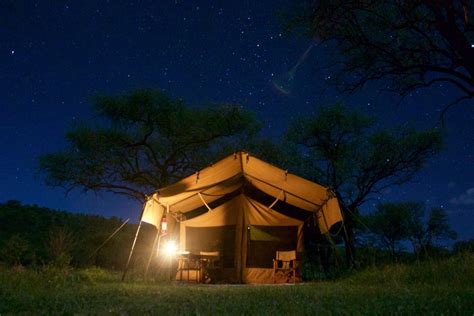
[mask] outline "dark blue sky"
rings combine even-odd
[[[97,93],[120,94],[134,88],[160,88],[175,96],[183,97],[188,103],[197,106],[211,102],[234,102],[256,112],[264,126],[264,134],[278,139],[292,117],[311,113],[316,106],[342,100],[350,106],[359,106],[379,117],[381,126],[409,125],[420,128],[437,126],[440,109],[456,96],[456,91],[442,85],[410,95],[400,103],[396,95],[378,93],[378,86],[369,86],[357,95],[341,96],[330,89],[321,94],[326,85],[324,80],[331,73],[321,73],[314,69],[326,62],[329,52],[321,47],[313,49],[296,74],[294,89],[288,97],[278,94],[271,88],[270,81],[291,68],[312,41],[283,34],[275,11],[291,7],[291,1],[185,1],[181,0],[147,1],[4,1],[0,2],[0,201],[16,199],[22,202],[77,212],[138,218],[140,206],[121,197],[105,194],[84,194],[76,191],[66,196],[63,190],[46,187],[37,175],[37,156],[58,150],[65,146],[63,133],[76,122],[92,119],[88,99]],[[474,238],[474,106],[471,100],[456,107],[446,117],[446,148],[410,184],[388,190],[379,199],[390,201],[415,200],[446,209],[455,228],[463,238]]]

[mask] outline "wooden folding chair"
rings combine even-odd
[[[273,270],[272,277],[274,284],[276,281],[277,275],[281,275],[289,281],[293,280],[293,283],[296,283],[298,265],[296,255],[296,250],[289,251],[276,251],[276,257],[273,261]]]

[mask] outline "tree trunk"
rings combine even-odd
[[[355,267],[355,256],[356,252],[355,245],[355,237],[354,230],[355,226],[353,214],[357,212],[355,206],[346,206],[346,205],[340,195],[336,190],[335,193],[342,211],[343,221],[344,226],[343,229],[342,234],[345,246],[346,265],[350,268]]]
[[[419,261],[420,259],[420,249],[418,248],[421,248],[417,246],[417,244],[413,238],[410,238],[410,241],[412,245],[414,254],[416,255],[416,260]]]
[[[345,249],[346,261],[347,266],[351,268],[355,266],[355,257],[356,251],[355,246],[354,223],[353,217],[351,213],[354,211],[349,211],[348,207],[343,206],[344,226],[343,233],[343,237],[345,245]]]
[[[397,261],[398,263],[396,250],[394,242],[390,242],[390,246],[389,248],[391,253],[392,261],[393,263],[397,263]]]

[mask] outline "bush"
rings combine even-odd
[[[1,253],[1,257],[3,261],[9,265],[22,265],[30,261],[31,261],[32,257],[30,251],[30,247],[28,241],[18,234],[15,234],[5,241],[2,248]]]
[[[456,253],[460,253],[465,252],[474,253],[474,239],[470,239],[470,240],[463,241],[459,241],[454,244],[453,248],[453,252]]]

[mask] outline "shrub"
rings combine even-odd
[[[1,252],[1,257],[3,261],[9,265],[21,265],[28,261],[31,261],[31,257],[30,248],[28,241],[18,234],[13,235],[3,243],[3,246]]]
[[[453,251],[454,253],[458,253],[467,252],[474,253],[474,239],[470,239],[470,240],[463,241],[459,241],[455,243],[453,247]]]

